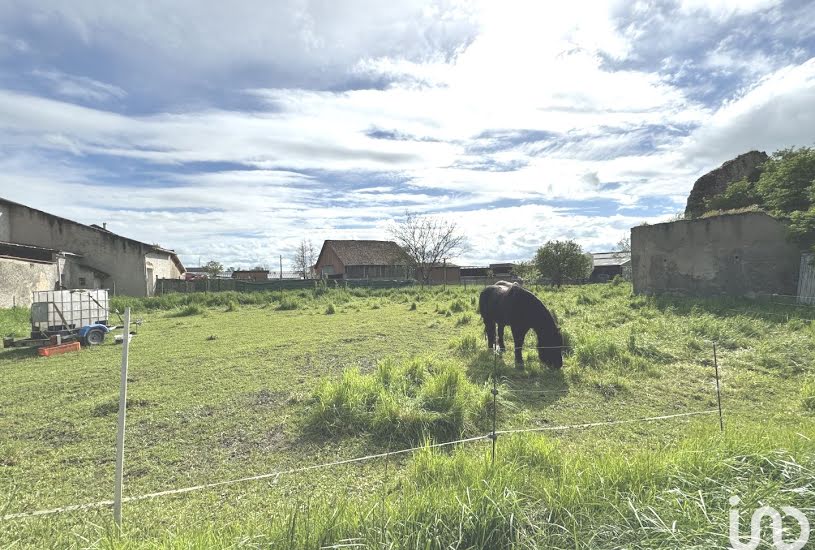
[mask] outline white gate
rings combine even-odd
[[[798,303],[815,305],[815,256],[811,253],[802,254],[798,287]]]

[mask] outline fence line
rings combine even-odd
[[[409,453],[426,448],[436,448],[484,440],[492,440],[492,464],[495,460],[497,439],[499,435],[580,429],[596,427],[650,422],[710,414],[718,412],[723,431],[721,400],[721,396],[718,390],[718,365],[716,365],[718,410],[714,409],[633,419],[602,421],[579,424],[503,430],[496,430],[498,384],[495,372],[492,377],[493,387],[492,430],[487,434],[440,443],[422,445],[399,450],[380,453],[314,465],[228,480],[126,497],[122,498],[118,491],[115,499],[63,506],[58,508],[46,509],[2,515],[0,521],[30,518],[83,510],[103,508],[113,506],[114,510],[123,503],[134,502],[166,496],[184,494],[197,491],[247,482],[273,478],[317,469],[362,462],[390,456]],[[510,388],[501,388],[512,393],[564,393],[568,390],[514,390]],[[496,362],[499,355],[498,350],[492,350]],[[123,406],[120,402],[120,415]],[[715,360],[715,343],[714,345],[714,364]],[[120,521],[117,516],[117,526]],[[554,346],[560,348],[566,346]]]
[[[490,435],[482,435],[453,441],[420,446],[359,457],[269,473],[223,481],[203,484],[121,498],[123,503],[140,501],[164,496],[182,494],[200,490],[277,477],[316,469],[361,462],[386,457],[413,452],[420,449],[442,447],[488,439]],[[30,517],[48,515],[72,511],[100,508],[112,506],[114,502],[109,500],[72,505],[49,509],[3,515],[0,520],[21,519]]]
[[[172,495],[176,495],[241,483],[273,478],[323,468],[355,463],[404,454],[427,448],[436,448],[484,440],[493,439],[493,433],[453,441],[419,446],[326,463],[227,480],[121,498],[123,503],[134,502]],[[495,435],[548,431],[560,431],[612,425],[648,422],[715,413],[717,410],[705,410],[678,414],[623,420],[603,421],[590,423],[511,430],[495,430]],[[109,507],[113,505],[113,500],[63,506],[56,508],[10,514],[0,517],[0,521],[19,519],[76,511]]]
[[[506,430],[498,430],[494,433],[501,435],[547,431],[559,431],[573,429],[581,429],[600,426],[605,426],[646,422],[701,415],[716,413],[717,409],[690,412],[644,418],[610,421],[604,421],[589,423],[571,425],[542,427]]]

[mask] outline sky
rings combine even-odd
[[[549,239],[574,239],[588,251],[610,251],[634,224],[662,222],[681,212],[696,178],[746,150],[815,145],[815,2],[759,0],[588,1],[553,2],[426,0],[248,0],[236,2],[181,0],[119,3],[102,0],[0,0],[0,196],[77,221],[101,224],[125,236],[175,249],[188,267],[214,258],[227,267],[276,266],[282,254],[286,269],[299,241],[309,238],[318,248],[324,239],[388,239],[388,228],[408,211],[456,222],[469,246],[455,261],[462,265],[528,259]]]

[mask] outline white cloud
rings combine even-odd
[[[680,0],[680,13],[687,14],[695,12],[703,12],[721,20],[729,18],[735,15],[747,14],[768,9],[776,6],[780,4],[782,0]]]
[[[785,67],[766,77],[741,97],[725,104],[711,117],[710,121],[695,132],[687,140],[686,151],[688,156],[703,159],[715,164],[752,149],[771,151],[789,146],[812,146],[815,138],[812,130],[815,126],[815,57],[799,65]]]
[[[637,40],[647,22],[676,23],[687,33],[701,21],[720,20],[772,8],[771,3],[686,3],[663,12],[641,3],[631,9],[643,19],[620,29],[617,15],[629,4],[581,2],[553,5],[537,2],[357,2],[354,10],[336,3],[270,2],[202,7],[196,2],[165,2],[123,11],[119,5],[79,0],[68,8],[58,2],[12,12],[0,5],[0,33],[9,21],[21,21],[40,29],[68,27],[89,51],[99,50],[125,63],[121,70],[152,79],[153,88],[174,88],[178,78],[214,83],[226,105],[239,105],[253,99],[253,109],[198,107],[212,103],[193,97],[182,106],[132,116],[115,108],[131,99],[121,87],[54,69],[33,74],[66,100],[45,99],[31,92],[0,90],[0,195],[89,223],[108,221],[112,230],[177,248],[189,259],[216,255],[224,264],[251,265],[291,251],[300,238],[382,238],[386,222],[406,210],[441,213],[459,221],[474,247],[465,262],[523,258],[548,238],[574,238],[589,249],[609,248],[626,228],[643,220],[636,211],[653,222],[680,205],[698,174],[747,149],[809,144],[813,125],[813,61],[776,70],[777,59],[758,51],[739,53],[736,40],[719,40],[702,69],[680,56],[655,69],[635,69]],[[707,70],[748,72],[753,85],[726,105],[708,106],[691,99],[679,76]],[[108,158],[104,166],[137,162],[150,180],[116,188],[106,183],[124,175],[97,166],[98,154]],[[230,162],[230,170],[195,173],[178,167],[190,162]],[[558,208],[552,204],[593,200],[607,205],[603,211]],[[245,87],[222,75],[241,68],[255,75]],[[354,80],[377,84],[344,91],[325,90]],[[92,108],[71,102],[108,102],[106,108]],[[663,38],[668,45],[684,39],[679,31]],[[76,197],[94,197],[92,202],[78,203]],[[255,169],[233,169],[232,163]]]
[[[127,95],[125,91],[117,86],[98,81],[87,77],[71,75],[54,70],[38,70],[31,71],[32,76],[46,80],[56,94],[66,97],[89,101],[106,101],[115,98],[121,99]]]

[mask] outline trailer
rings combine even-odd
[[[70,290],[38,291],[33,293],[33,302],[31,308],[31,331],[30,338],[17,339],[4,337],[4,347],[13,347],[58,344],[76,341],[84,345],[97,345],[103,342],[106,334],[116,327],[110,325],[108,319],[109,313],[108,290],[74,289]]]

